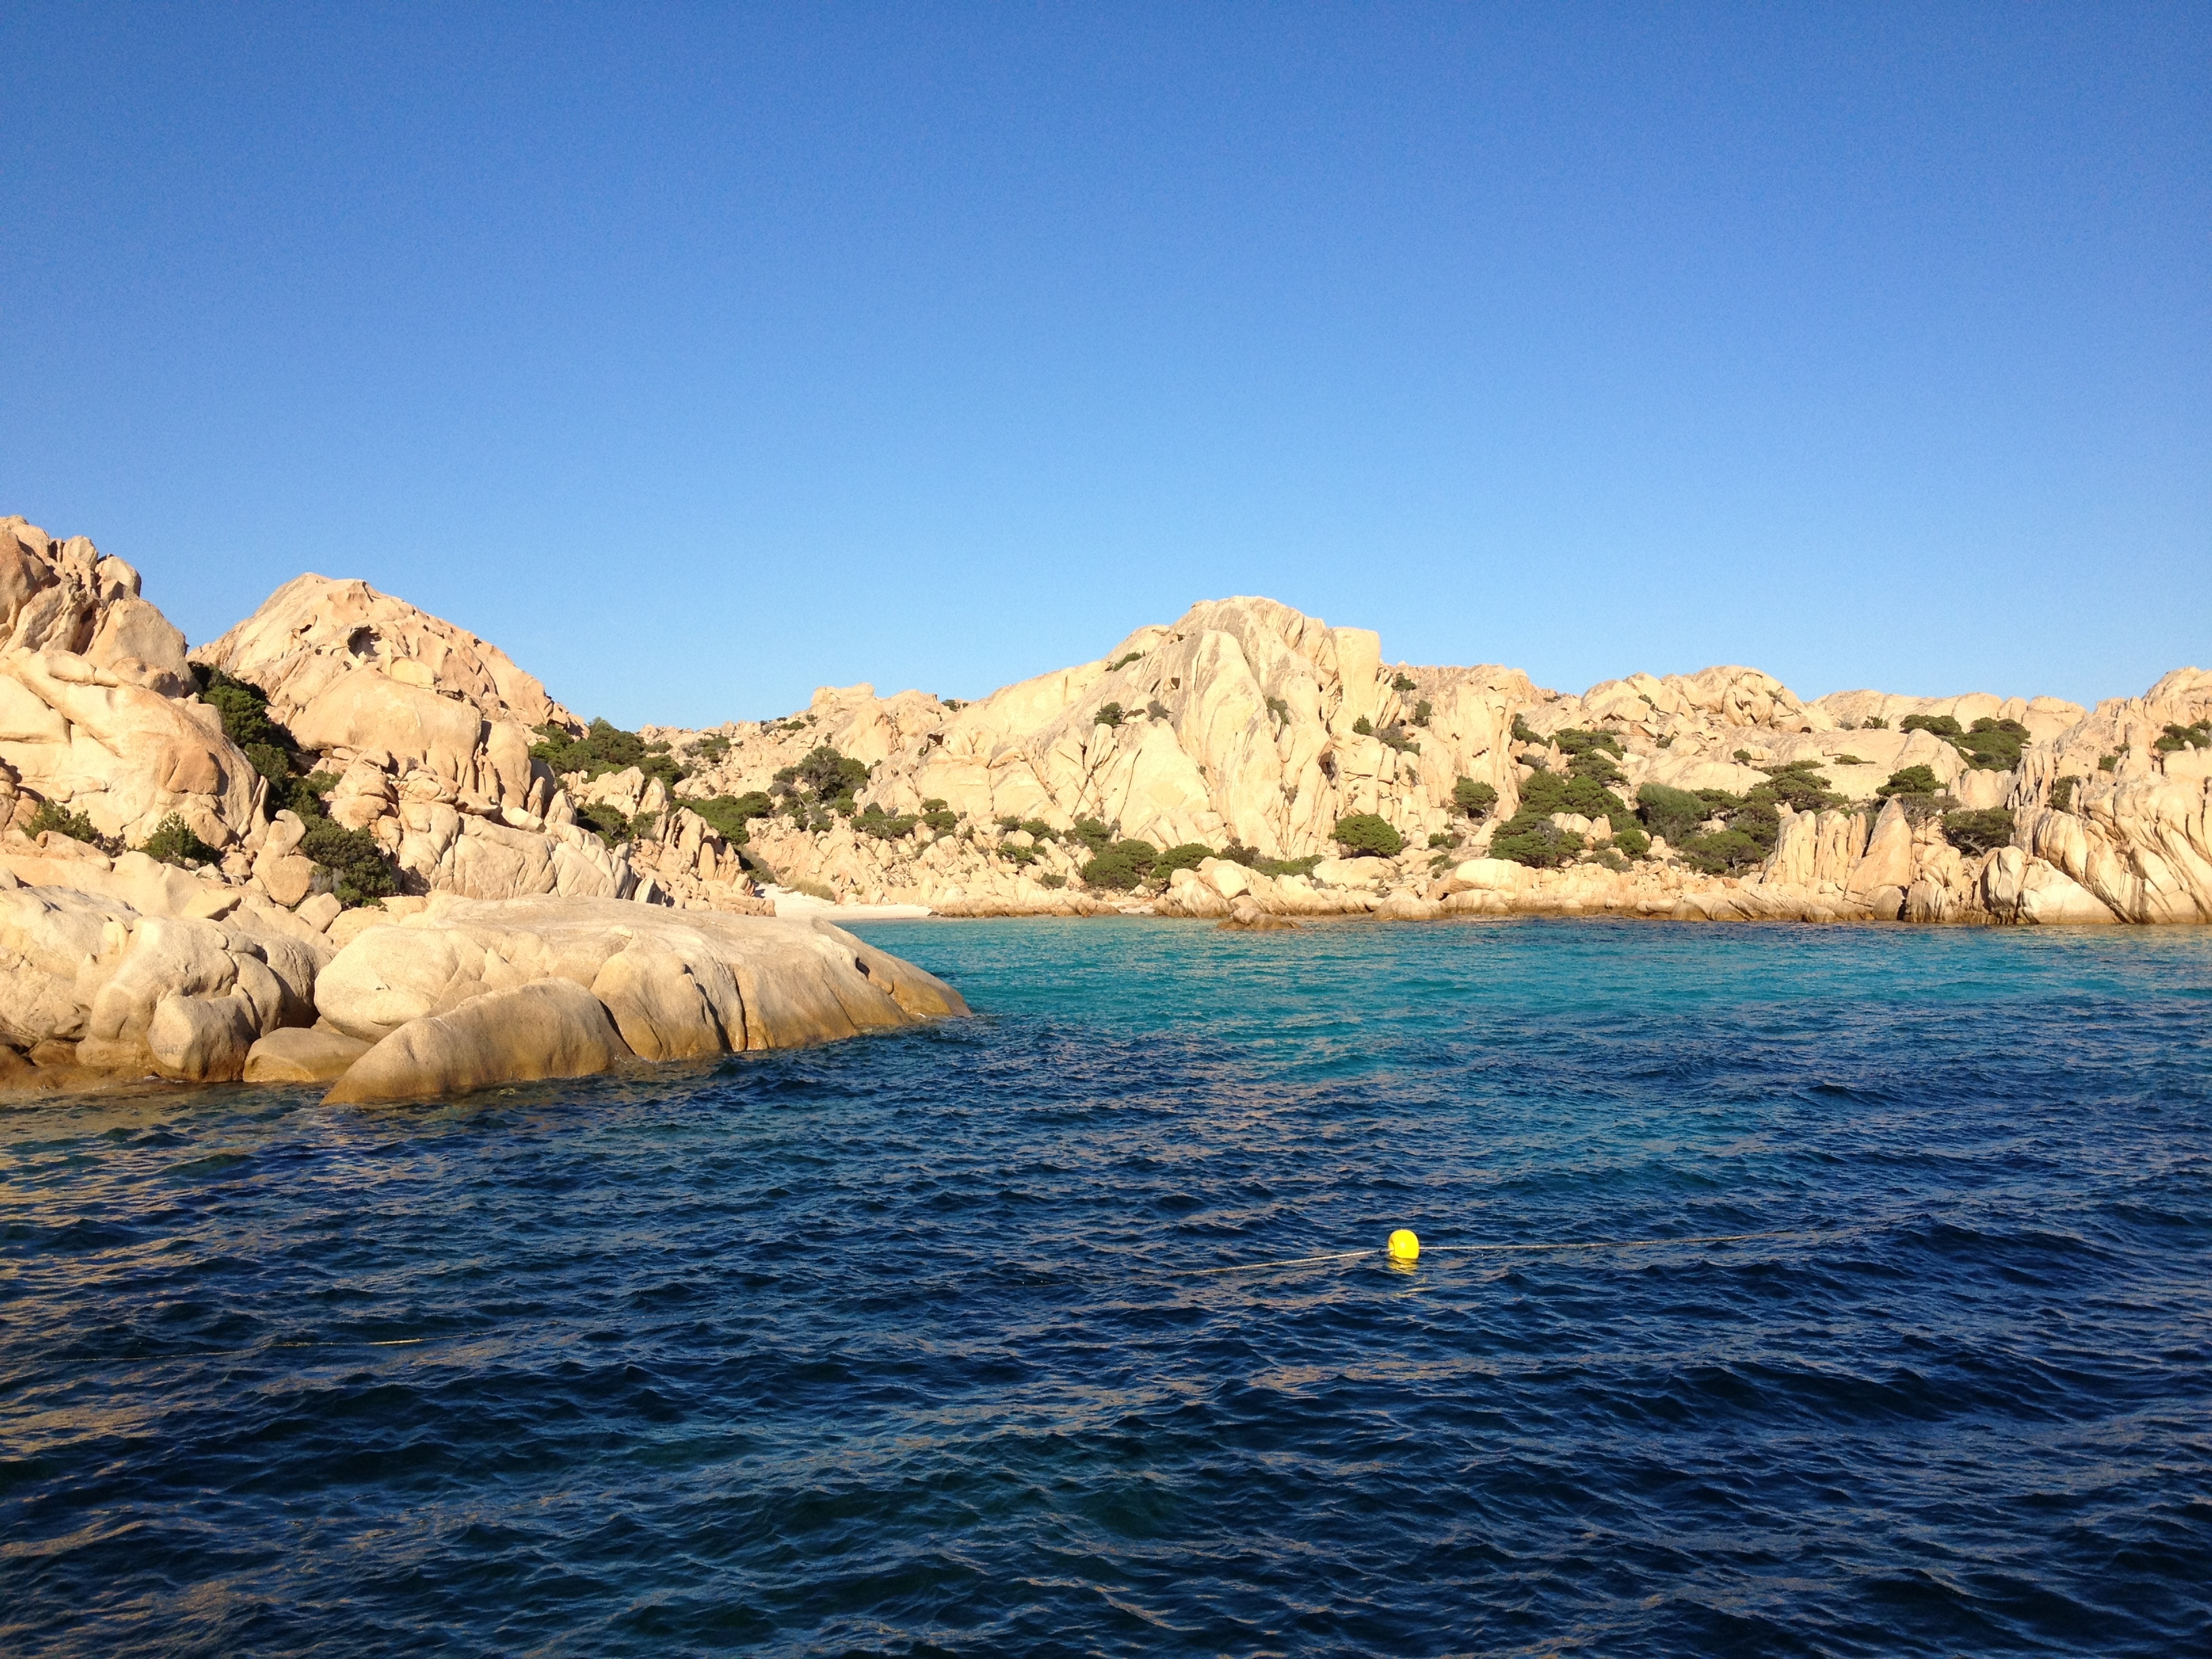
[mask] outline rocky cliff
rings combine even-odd
[[[138,573],[80,538],[60,542],[18,518],[0,520],[0,1088],[64,1088],[149,1074],[179,1081],[347,1079],[335,1097],[366,1101],[843,1036],[962,1008],[949,988],[830,927],[775,918],[720,836],[679,808],[641,846],[586,826],[556,770],[532,749],[588,730],[494,646],[362,583],[301,576],[229,633],[187,658],[184,637],[142,595]]]
[[[1773,678],[1746,666],[1607,681],[1576,696],[1537,688],[1517,669],[1385,664],[1373,632],[1332,627],[1265,599],[1199,604],[1173,624],[1140,629],[1093,662],[1026,681],[964,706],[912,692],[880,699],[869,686],[823,690],[796,715],[702,731],[649,729],[694,766],[673,799],[755,799],[748,851],[790,884],[860,902],[921,902],[953,914],[1068,912],[1143,903],[1159,914],[1226,915],[1240,903],[1266,914],[1602,912],[1670,916],[2070,922],[2212,920],[2212,675],[2180,670],[2145,694],[2087,709],[2057,698],[1917,697],[1855,690],[1804,702]],[[1082,876],[1104,847],[1127,840],[1188,861],[1127,890],[1102,890]],[[800,775],[823,746],[866,767],[866,781],[829,811]],[[1357,814],[1381,817],[1405,845],[1393,856],[1339,857],[1338,826]],[[1534,846],[1524,797],[1595,804],[1546,812]],[[1658,834],[1651,801],[1694,811]]]

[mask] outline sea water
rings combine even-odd
[[[1985,931],[1524,921],[1448,926],[1328,924],[1260,935],[1136,921],[882,924],[862,930],[961,988],[977,1017],[827,1047],[398,1109],[326,1109],[307,1090],[158,1091],[0,1111],[0,1650],[28,1654],[763,1653],[2172,1655],[2212,1651],[2212,930]],[[1410,1270],[1378,1249],[1402,1225],[1425,1244]]]

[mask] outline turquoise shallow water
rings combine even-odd
[[[326,1110],[299,1091],[172,1092],[0,1111],[0,1650],[32,1653],[553,1653],[2174,1654],[2212,1650],[2212,932],[1807,929],[1537,921],[1234,935],[1187,923],[878,924],[870,939],[953,978],[981,1017],[821,1049],[398,1110]],[[1429,1247],[1411,1273],[1367,1257],[1259,1273],[1198,1270],[1375,1247],[1403,1224]],[[1462,1247],[1781,1231],[1734,1244],[1510,1254]]]

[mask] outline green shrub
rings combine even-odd
[[[1638,790],[1638,813],[1650,833],[1663,838],[1678,848],[1713,814],[1710,806],[1699,794],[1656,783],[1645,783]]]
[[[1639,825],[1632,823],[1626,827],[1615,830],[1613,845],[1622,853],[1632,858],[1641,858],[1650,851],[1650,838]]]
[[[1322,860],[1321,854],[1311,854],[1294,859],[1275,860],[1255,860],[1251,866],[1257,872],[1273,877],[1289,876],[1308,876]]]
[[[1286,700],[1279,696],[1269,696],[1265,699],[1267,709],[1273,720],[1279,724],[1287,724],[1291,718],[1291,708]]]
[[[605,801],[591,801],[575,805],[576,821],[596,834],[607,844],[613,845],[633,837],[631,820],[618,808]]]
[[[1970,855],[1978,855],[2011,843],[2014,831],[2014,815],[2008,808],[1954,811],[1942,815],[1942,832],[1954,847]]]
[[[152,834],[138,850],[161,862],[182,867],[214,863],[219,856],[216,850],[199,838],[178,813],[171,812],[160,820]]]
[[[1030,834],[1034,839],[1041,842],[1056,840],[1057,834],[1049,824],[1042,820],[1031,818],[1019,821],[1016,827]]]
[[[1779,768],[1761,768],[1770,775],[1765,792],[1799,811],[1826,810],[1848,805],[1846,798],[1831,790],[1829,779],[1816,769],[1817,763],[1801,760]]]
[[[852,821],[854,829],[860,833],[879,839],[895,839],[908,834],[920,820],[916,815],[890,816],[880,805],[872,802],[860,811]]]
[[[242,750],[254,744],[270,745],[288,750],[296,748],[287,731],[267,716],[267,696],[258,688],[219,670],[195,665],[192,671],[202,701],[218,712],[225,735]]]
[[[558,726],[549,724],[536,728],[540,740],[531,750],[532,757],[544,762],[556,774],[582,773],[590,779],[635,766],[647,777],[659,777],[669,787],[687,774],[668,752],[665,741],[648,745],[637,733],[617,728],[604,719],[593,719],[581,738],[574,737]]]
[[[690,757],[710,765],[719,763],[726,757],[731,745],[729,738],[726,734],[716,733],[704,737],[693,744],[689,751]]]
[[[2062,812],[2071,812],[2075,789],[2081,781],[2071,775],[2056,779],[2051,787],[2050,803],[2051,809]]]
[[[1102,705],[1094,712],[1094,723],[1111,728],[1118,728],[1126,718],[1125,712],[1119,702],[1109,702]]]
[[[1142,840],[1131,839],[1115,842],[1082,866],[1080,872],[1087,885],[1125,891],[1138,886],[1152,871],[1158,857],[1158,849]]]
[[[950,811],[946,801],[939,797],[923,800],[921,822],[936,834],[942,835],[950,833],[957,826],[957,816]]]
[[[81,812],[71,812],[55,801],[43,800],[27,826],[27,833],[33,838],[50,832],[97,847],[104,847],[106,841],[88,817]]]
[[[1143,653],[1136,651],[1132,651],[1108,665],[1107,672],[1114,672],[1140,659]]]
[[[1037,878],[1040,885],[1049,890],[1057,890],[1064,888],[1067,879],[1064,875],[1054,873],[1048,873]]]
[[[1851,753],[1844,753],[1834,757],[1834,764],[1857,766],[1869,763]]]
[[[1462,838],[1459,835],[1449,832],[1433,832],[1427,837],[1427,846],[1431,848],[1454,848],[1460,845]]]
[[[1511,723],[1510,734],[1514,742],[1541,745],[1546,740],[1528,726],[1522,715],[1517,713],[1514,716]]]
[[[1333,839],[1352,855],[1371,854],[1387,857],[1395,856],[1404,848],[1404,836],[1384,819],[1372,813],[1356,813],[1340,818],[1332,833]]]
[[[2021,752],[2030,738],[2027,726],[2016,721],[1984,718],[1976,720],[1965,735],[1954,740],[1954,745],[1967,757],[1972,769],[2012,770],[2018,766]]]
[[[1496,806],[1500,797],[1496,788],[1489,784],[1461,777],[1455,781],[1453,790],[1453,800],[1455,807],[1472,820],[1487,817]]]
[[[1578,832],[1562,830],[1547,817],[1517,814],[1493,836],[1489,850],[1492,857],[1510,860],[1534,868],[1553,868],[1570,861],[1585,845],[1584,839]]]
[[[1369,717],[1363,715],[1355,720],[1352,729],[1356,734],[1365,736],[1374,735],[1374,728]]]
[[[1025,866],[1036,861],[1038,855],[1035,848],[1010,844],[1001,846],[998,850],[998,856],[1018,866]]]
[[[1164,878],[1179,869],[1194,869],[1204,860],[1214,856],[1212,849],[1202,843],[1190,842],[1172,847],[1159,854],[1151,868],[1151,874],[1156,878]]]
[[[1615,733],[1578,728],[1565,728],[1555,734],[1551,741],[1564,753],[1574,757],[1596,750],[1607,752],[1615,757],[1625,756],[1624,744]]]
[[[1395,674],[1390,684],[1392,690],[1400,694],[1411,693],[1418,689],[1417,683],[1401,672]]]
[[[773,814],[774,805],[764,792],[750,791],[741,796],[724,794],[702,799],[687,799],[681,802],[718,831],[731,846],[742,846],[749,841],[748,821],[754,818],[766,818]]]
[[[1886,717],[1877,715],[1868,718],[1862,722],[1859,729],[1869,730],[1888,730],[1889,726]]]
[[[1747,749],[1739,748],[1733,751],[1732,758],[1738,765],[1751,765],[1754,757]]]
[[[1889,779],[1875,791],[1876,798],[1886,799],[1894,795],[1932,795],[1942,787],[1930,768],[1923,763],[1893,771]]]
[[[2183,749],[2212,749],[2212,720],[2203,720],[2187,726],[2172,723],[2165,724],[2162,734],[2153,743],[2154,750],[2170,754]]]
[[[2116,771],[2118,754],[2106,753],[2100,757],[2098,767],[2100,771],[2110,773]]]
[[[1926,731],[1936,736],[1948,739],[1962,736],[1963,729],[1954,716],[1906,715],[1899,721],[1899,729],[1904,732]]]
[[[1390,723],[1375,731],[1373,734],[1381,742],[1395,751],[1402,754],[1417,751],[1417,742],[1397,723]]]
[[[1433,715],[1433,704],[1428,700],[1424,699],[1416,702],[1412,716],[1412,724],[1417,727],[1428,728]]]
[[[345,829],[323,817],[311,822],[297,850],[331,873],[335,881],[334,893],[349,908],[388,896],[398,890],[397,877],[372,836],[366,832]]]
[[[1095,854],[1103,851],[1112,840],[1112,832],[1107,824],[1094,817],[1079,817],[1075,821],[1071,832],[1076,839]]]

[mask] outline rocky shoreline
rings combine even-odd
[[[191,652],[123,561],[0,519],[0,1088],[81,1087],[114,1077],[332,1082],[338,1099],[395,1099],[648,1060],[788,1046],[963,1012],[957,994],[834,925],[871,910],[954,916],[1139,915],[1260,926],[1323,916],[1620,915],[1681,921],[2044,924],[2212,921],[2212,674],[2189,668],[2091,709],[2057,699],[1844,692],[1808,702],[1749,667],[1604,682],[1577,696],[1542,690],[1516,669],[1385,664],[1378,636],[1255,598],[1211,601],[1122,640],[1100,659],[1007,687],[978,702],[830,687],[782,719],[628,732],[574,715],[494,645],[360,581],[301,575],[222,637]]]

